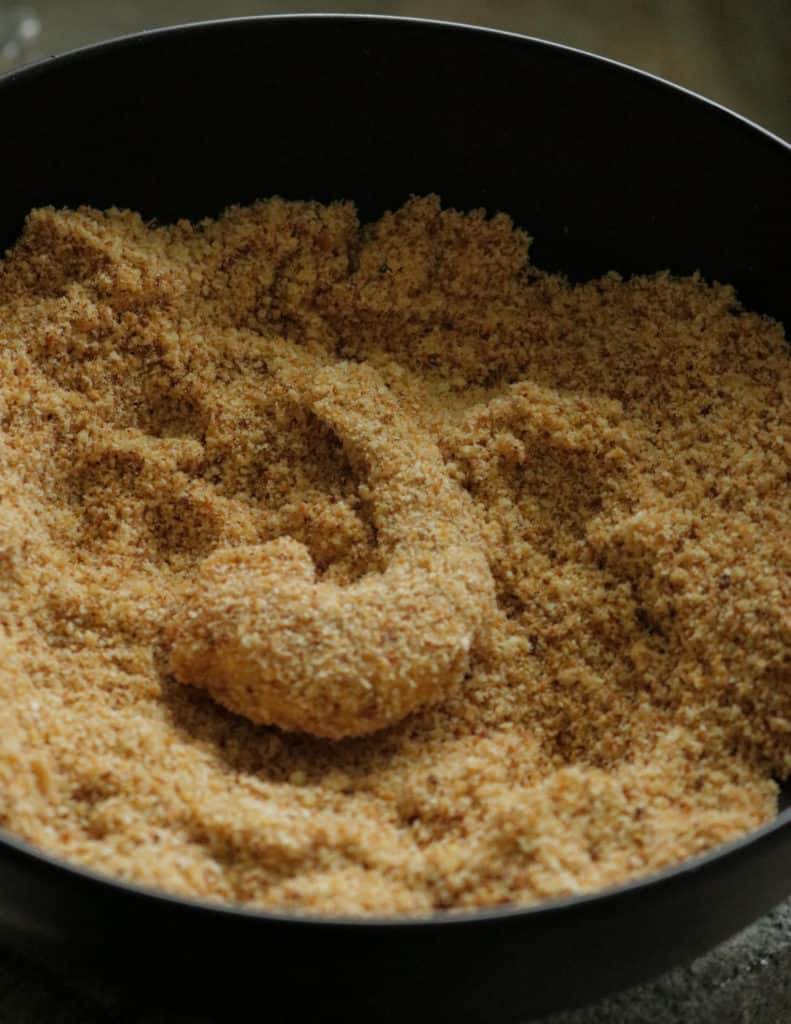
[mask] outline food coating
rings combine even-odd
[[[65,860],[173,893],[300,914],[400,915],[520,904],[597,890],[665,868],[756,828],[777,813],[777,784],[791,773],[791,364],[782,325],[744,308],[727,285],[662,274],[574,283],[534,266],[528,236],[503,215],[451,211],[427,196],[363,225],[350,202],[319,204],[271,199],[198,223],[151,225],[129,211],[37,209],[0,267],[0,826]],[[348,587],[390,565],[373,518],[368,466],[353,463],[335,430],[312,412],[296,384],[309,359],[317,367],[352,361],[375,369],[409,424],[438,446],[448,476],[466,496],[496,587],[496,608],[471,645],[468,677],[454,694],[370,735],[335,742],[250,722],[170,673],[173,622],[214,553],[292,539],[308,549],[319,581]]]
[[[378,540],[388,567],[347,586],[316,580],[316,568],[304,545],[287,537],[264,544],[219,550],[203,562],[196,587],[176,619],[170,665],[176,679],[204,687],[218,702],[251,720],[336,739],[368,733],[397,722],[418,707],[440,701],[455,690],[468,670],[470,649],[479,626],[494,611],[494,586],[465,495],[448,477],[436,445],[407,419],[375,370],[361,365],[341,363],[320,369],[309,367],[291,382],[310,409],[339,435],[353,464],[365,467]]]

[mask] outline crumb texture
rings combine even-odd
[[[0,824],[51,852],[121,877],[204,898],[313,913],[398,914],[520,903],[588,891],[659,869],[757,827],[776,812],[777,785],[791,770],[791,361],[781,325],[741,308],[731,287],[663,274],[624,280],[615,274],[575,286],[530,264],[528,237],[501,214],[457,213],[428,196],[362,226],[352,205],[267,200],[197,224],[149,225],[129,211],[36,209],[0,267]],[[307,688],[289,674],[299,657],[315,658]],[[298,621],[312,639],[304,652],[292,627]]]
[[[313,412],[332,425],[357,459],[365,461],[380,553],[390,551],[390,562],[384,574],[372,572],[353,585],[319,582],[307,548],[289,538],[219,551],[198,568],[198,582],[177,617],[170,666],[176,678],[204,686],[220,703],[254,721],[336,739],[367,734],[397,722],[419,707],[441,701],[457,688],[469,668],[468,654],[479,627],[495,608],[493,582],[465,492],[449,478],[437,447],[405,418],[378,374],[364,364],[341,363],[320,368],[308,363],[292,373],[293,359],[287,371],[296,395],[305,395]]]

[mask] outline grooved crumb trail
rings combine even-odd
[[[362,227],[351,203],[322,205],[273,199],[197,224],[156,227],[127,212],[35,210],[0,268],[0,824],[57,855],[177,893],[318,913],[385,914],[520,903],[596,889],[660,868],[759,826],[776,812],[776,784],[791,771],[791,364],[781,325],[741,308],[731,287],[660,274],[624,281],[615,274],[575,287],[530,265],[528,237],[505,217],[447,211],[431,196]],[[444,699],[366,737],[334,740],[254,724],[170,675],[174,624],[196,598],[217,558],[276,542],[332,594],[387,574],[392,554],[367,440],[354,443],[293,386],[293,374],[310,364],[326,377],[359,363],[406,426],[392,434],[393,458],[403,462],[407,443],[430,450],[439,502],[460,501],[493,582],[493,596]],[[376,459],[389,463],[379,434]],[[386,638],[397,648],[399,621]]]

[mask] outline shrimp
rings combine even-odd
[[[459,687],[468,670],[471,644],[495,607],[494,584],[465,492],[449,478],[437,446],[407,417],[376,371],[360,364],[342,363],[305,370],[290,381],[310,410],[337,433],[352,463],[366,476],[384,569],[345,585],[316,578],[316,568],[306,547],[290,537],[215,551],[200,565],[197,584],[176,613],[173,625],[170,669],[177,680],[204,688],[219,703],[250,720],[331,739],[363,735],[394,724],[418,708],[442,701]]]

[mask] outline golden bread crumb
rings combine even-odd
[[[614,274],[576,286],[529,263],[529,238],[505,217],[445,210],[430,196],[361,227],[353,205],[268,200],[198,223],[151,226],[129,211],[36,209],[0,267],[0,825],[51,852],[120,877],[195,896],[309,913],[394,914],[520,903],[593,890],[662,868],[756,827],[776,813],[777,780],[791,773],[791,366],[781,325],[741,308],[731,287],[661,274],[624,280]],[[334,736],[380,728],[370,735],[336,740],[273,728],[236,715],[172,673],[259,721]],[[312,674],[287,675],[304,655]]]

